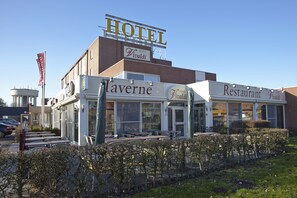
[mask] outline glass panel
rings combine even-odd
[[[141,74],[127,73],[127,79],[142,80],[144,80],[144,75]]]
[[[172,109],[170,108],[168,108],[168,128],[169,132],[171,130],[173,130],[172,121],[173,123],[172,116]]]
[[[88,106],[88,127],[89,131],[88,134],[91,135],[95,135],[96,119],[96,114],[97,102],[93,101],[89,101]]]
[[[184,111],[182,110],[175,110],[176,122],[184,122]]]
[[[114,133],[114,102],[107,102],[106,105],[106,134],[108,134],[113,135]]]
[[[144,79],[145,81],[160,82],[160,76],[159,75],[155,75],[145,74]]]
[[[195,104],[194,109],[194,131],[196,132],[200,132],[205,131],[205,104]]]
[[[258,120],[266,120],[266,104],[260,103],[259,102],[257,109],[257,114]]]
[[[152,131],[161,130],[161,104],[159,103],[143,103],[142,106],[142,131]]]
[[[216,128],[222,127],[226,126],[227,114],[226,115],[227,109],[227,104],[225,103],[214,102],[213,105],[212,111],[213,115],[213,127]]]
[[[277,106],[277,128],[284,128],[283,115],[283,106]]]
[[[236,124],[237,121],[241,121],[242,120],[241,105],[240,103],[228,103],[228,107],[229,121],[229,127],[238,127],[238,124]]]
[[[268,112],[268,119],[270,122],[270,127],[275,128],[277,126],[276,119],[276,106],[274,105],[269,105],[267,106]]]
[[[253,120],[253,103],[242,103],[242,120]]]
[[[67,110],[66,123],[66,136],[70,141],[74,141],[74,106],[73,104],[69,104],[65,110],[66,112]]]
[[[78,142],[78,109],[74,109],[74,141],[77,142]]]
[[[176,124],[176,131],[180,131],[181,132],[180,136],[184,136],[184,124]]]
[[[140,121],[140,103],[138,102],[118,102],[117,105],[117,130],[119,133],[128,132],[140,132],[140,127],[139,129]]]

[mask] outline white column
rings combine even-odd
[[[168,102],[166,101],[165,100],[162,104],[163,107],[161,107],[162,111],[161,112],[161,119],[160,117],[161,121],[161,130],[168,131]]]
[[[15,102],[16,104],[16,99],[14,95],[13,98],[13,105],[11,106],[15,107],[16,106]]]
[[[37,99],[38,98],[34,97],[34,106],[37,106]]]
[[[19,108],[20,107],[22,107],[23,103],[22,105],[23,101],[23,96],[19,96],[20,100]]]
[[[205,102],[205,113],[206,123],[206,127],[213,127],[213,123],[212,108],[212,101],[208,101],[210,102]]]
[[[65,128],[66,130],[65,121],[65,113],[63,110],[61,113],[61,120],[60,118],[61,126],[61,137],[66,137],[66,133]]]
[[[17,96],[17,107],[20,107],[20,96]]]

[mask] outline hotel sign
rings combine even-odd
[[[108,37],[118,39],[125,41],[129,41],[135,43],[137,43],[149,46],[153,46],[157,47],[166,48],[167,43],[163,39],[163,35],[166,31],[166,30],[148,25],[143,24],[129,20],[114,16],[106,14],[106,28],[104,32],[105,37]]]
[[[169,89],[167,93],[168,93],[168,97],[167,95],[168,100],[184,101],[187,100],[187,91],[185,86],[184,86],[177,85],[173,86]]]
[[[150,61],[150,52],[151,51],[147,50],[136,48],[125,46],[124,47],[124,57],[127,58],[135,59],[140,60]]]

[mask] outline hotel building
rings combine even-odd
[[[174,67],[171,61],[154,58],[153,53],[153,47],[167,48],[163,38],[165,30],[116,17],[106,14],[107,27],[104,31],[104,36],[96,39],[69,70],[61,80],[61,90],[52,100],[52,113],[53,127],[61,128],[61,134],[71,140],[76,145],[85,145],[85,135],[95,135],[95,130],[97,101],[99,86],[102,80],[106,80],[106,133],[112,135],[128,132],[166,131],[181,131],[181,136],[188,137],[188,116],[187,99],[188,89],[192,88],[194,92],[194,131],[203,131],[215,127],[230,127],[233,122],[240,120],[269,120],[272,127],[285,128],[285,108],[286,100],[284,91],[220,82],[216,82],[216,73]]]

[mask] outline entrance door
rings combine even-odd
[[[171,131],[179,131],[181,132],[180,136],[184,136],[184,127],[185,123],[184,118],[184,108],[182,107],[169,107],[168,110],[168,130]]]

